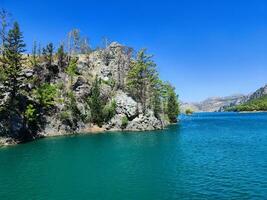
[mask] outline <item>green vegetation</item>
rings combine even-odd
[[[91,56],[92,49],[90,48],[86,37],[81,37],[79,30],[75,29],[68,34],[67,45],[60,45],[58,49],[51,42],[43,47],[35,41],[33,44],[32,54],[28,55],[24,54],[25,48],[22,33],[17,22],[14,23],[12,27],[7,26],[6,13],[0,15],[0,96],[1,100],[0,105],[0,119],[1,135],[5,134],[19,139],[32,138],[51,121],[57,124],[59,120],[67,130],[75,131],[83,125],[90,123],[100,126],[110,121],[116,114],[116,104],[114,96],[119,89],[125,96],[130,96],[135,100],[138,105],[133,116],[128,118],[124,116],[121,120],[121,126],[123,130],[127,127],[128,122],[140,114],[154,113],[154,116],[160,120],[168,120],[173,123],[177,121],[177,116],[179,113],[179,106],[178,97],[175,93],[175,88],[169,84],[160,80],[156,67],[151,55],[146,54],[145,48],[140,50],[135,58],[132,55],[132,48],[118,45],[114,56],[108,48],[99,50],[100,58],[96,58],[97,62],[104,64],[106,68],[111,64],[113,70],[108,71],[108,79],[103,80],[97,76],[98,72],[93,71],[96,64],[92,62]],[[78,73],[77,64],[81,62],[84,69],[89,69]],[[101,77],[105,72],[101,72]]]
[[[115,116],[116,112],[116,104],[115,100],[110,101],[112,102],[106,104],[104,107],[102,112],[103,112],[104,121],[107,122],[113,117]]]
[[[121,120],[121,128],[124,129],[127,127],[128,123],[129,122],[127,117],[125,116],[123,116]]]
[[[102,100],[100,96],[100,88],[101,80],[97,77],[96,77],[93,83],[92,89],[91,92],[92,93],[90,98],[89,99],[89,104],[91,111],[91,118],[92,122],[100,126],[102,126],[103,120],[103,114],[102,112],[103,108],[103,104]]]
[[[143,113],[148,109],[153,109],[156,117],[159,118],[160,114],[167,115],[171,123],[177,122],[177,117],[179,113],[179,106],[178,97],[175,92],[175,88],[168,83],[164,83],[160,80],[156,69],[156,65],[152,59],[152,55],[147,55],[145,49],[138,52],[136,60],[132,62],[130,66],[130,70],[127,77],[127,88],[132,97],[142,104]]]
[[[76,74],[77,76],[77,59],[71,59],[69,64],[67,68],[66,69],[66,73],[70,76],[71,80],[71,84],[73,81],[73,79]]]
[[[186,116],[187,115],[189,115],[193,114],[193,110],[189,108],[188,107],[185,111]]]
[[[180,113],[179,109],[179,105],[178,98],[174,90],[175,89],[170,87],[168,93],[168,97],[167,110],[167,114],[171,123],[176,123],[177,121],[178,114]]]
[[[55,105],[55,99],[57,95],[57,89],[56,85],[51,84],[47,83],[45,83],[41,85],[37,89],[33,91],[33,93],[40,104],[41,105],[45,108],[48,108],[54,105]]]
[[[259,97],[261,98],[251,100],[243,104],[236,106],[228,108],[227,111],[235,111],[239,112],[246,111],[267,111],[267,95],[266,95],[262,97]]]

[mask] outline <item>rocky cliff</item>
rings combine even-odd
[[[50,68],[47,67],[47,63],[42,63],[36,68],[28,67],[27,64],[21,74],[21,79],[34,80],[38,79],[38,82],[47,82],[48,79],[50,84],[57,86],[57,100],[50,110],[50,114],[44,114],[42,117],[42,126],[38,127],[38,134],[34,137],[43,137],[88,132],[96,130],[101,131],[123,130],[132,131],[141,131],[161,129],[167,126],[169,122],[164,113],[156,114],[152,106],[147,106],[145,110],[142,102],[139,101],[125,89],[127,78],[129,71],[130,63],[133,62],[130,53],[131,49],[113,41],[107,48],[101,49],[82,55],[75,55],[76,59],[76,68],[75,75],[68,73],[66,67],[60,68],[59,62],[55,61],[51,64]],[[97,78],[101,79],[100,92],[100,100],[106,102],[106,105],[111,105],[114,101],[115,105],[115,109],[110,119],[104,120],[100,128],[94,128],[96,124],[86,118],[93,115],[92,110],[88,109],[88,99],[92,94],[93,81]],[[22,115],[16,115],[12,124],[13,135],[18,135],[24,127]],[[34,81],[32,84],[27,82],[25,86],[29,92],[36,87]],[[10,93],[5,93],[1,99],[0,104],[4,105]],[[12,139],[2,139],[3,143],[11,143]],[[0,127],[4,133],[5,124],[1,122]],[[148,102],[152,102],[153,98],[148,98]],[[42,109],[42,114],[46,111]]]

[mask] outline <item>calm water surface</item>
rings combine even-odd
[[[267,113],[248,114],[222,113],[202,114],[189,116],[181,116],[181,125],[173,125],[168,130],[143,133],[115,133],[69,137],[48,138],[25,144],[0,149],[0,199],[24,200],[33,199],[73,200],[84,199],[191,199],[267,199]]]

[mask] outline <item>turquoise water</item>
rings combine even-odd
[[[66,200],[91,199],[199,199],[267,199],[267,114],[262,113],[250,114],[224,113],[213,113],[211,114],[195,114],[191,116],[181,116],[181,125],[173,125],[168,130],[143,133],[118,133],[69,137],[48,138],[17,146],[0,149],[0,199],[41,199]]]

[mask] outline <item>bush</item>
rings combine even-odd
[[[77,61],[76,59],[72,59],[69,64],[67,68],[66,67],[66,72],[71,78],[71,82],[73,78],[76,74],[77,76]]]
[[[48,108],[54,105],[55,103],[55,99],[57,95],[57,87],[55,85],[47,83],[43,83],[39,88],[34,91],[34,96],[35,94],[36,98],[39,102],[44,108]]]
[[[124,129],[127,127],[128,123],[129,122],[127,117],[125,115],[123,118],[122,116],[121,123],[121,128]]]
[[[32,104],[29,104],[26,108],[25,113],[25,117],[28,122],[32,122],[36,120],[37,116],[36,110]]]
[[[104,106],[103,110],[103,114],[104,120],[107,122],[108,121],[115,116],[116,112],[116,104],[115,100],[112,100],[111,102]]]
[[[59,117],[61,121],[69,120],[71,117],[71,116],[70,112],[66,111],[62,111],[61,113],[60,111]]]
[[[185,114],[188,115],[190,115],[194,112],[189,108],[185,110]]]

